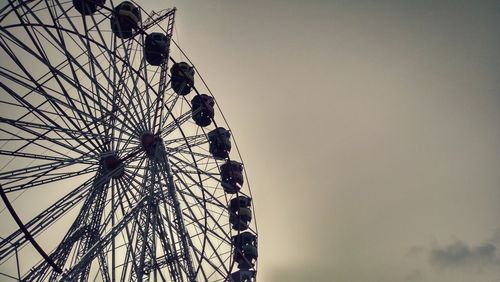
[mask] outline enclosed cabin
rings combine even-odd
[[[147,35],[145,41],[145,57],[147,62],[151,65],[158,66],[164,63],[167,59],[169,55],[170,38],[166,35],[162,33],[155,32]]]
[[[220,166],[220,171],[222,188],[224,188],[224,192],[230,194],[234,194],[239,192],[243,183],[243,165],[236,161],[227,161],[226,163]]]
[[[256,271],[254,270],[240,270],[231,274],[231,282],[256,282]]]
[[[75,9],[83,15],[90,15],[94,14],[97,10],[103,7],[106,1],[104,0],[73,0],[73,5]]]
[[[221,175],[221,183],[223,188],[225,192],[229,194],[233,194],[239,192],[242,186],[244,181],[243,172],[243,166],[241,163],[234,161],[228,161],[220,167]]]
[[[127,39],[132,37],[139,28],[141,20],[141,14],[139,8],[132,3],[128,1],[124,1],[118,5],[113,9],[111,20],[111,25],[113,33],[118,37],[123,39]]]
[[[195,72],[193,67],[188,64],[184,62],[174,63],[170,70],[171,72],[171,86],[174,91],[179,95],[185,96],[191,92],[192,87],[194,84],[194,76]]]
[[[242,231],[248,229],[250,223],[252,219],[251,202],[251,198],[244,196],[238,196],[230,201],[229,207],[230,215],[229,220],[234,230]]]
[[[256,260],[258,256],[257,245],[257,237],[253,234],[249,232],[243,232],[233,237],[232,236],[232,240],[234,248],[234,259],[238,264],[238,269],[248,270],[254,267]]]
[[[211,124],[211,122],[214,117],[214,104],[215,106],[214,100],[212,97],[205,94],[197,95],[191,100],[192,112],[192,117],[195,122],[198,126],[205,127]]]
[[[213,156],[214,158],[219,159],[223,159],[228,158],[231,148],[231,144],[230,137],[231,135],[229,131],[222,127],[220,127],[215,129],[208,133],[209,147],[209,151]]]

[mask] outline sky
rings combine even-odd
[[[229,124],[244,161],[253,197],[259,234],[258,282],[334,281],[339,282],[461,281],[500,282],[500,270],[500,125],[500,1],[381,1],[215,0],[149,1],[140,4],[146,10],[160,10],[170,6],[177,6],[175,39],[187,54],[210,87]]]
[[[500,281],[500,204],[500,59],[498,55],[500,48],[500,2],[495,1],[203,1],[167,1],[178,8],[176,24],[178,41],[209,84],[229,123],[244,160],[254,198],[259,235],[259,282],[295,281]]]

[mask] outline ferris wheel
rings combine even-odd
[[[153,12],[144,10],[137,1],[73,0],[8,0],[0,10],[0,192],[3,202],[0,208],[0,280],[55,281],[256,281],[257,265],[257,230],[251,194],[243,164],[230,130],[214,96],[193,64],[173,39],[175,8]]]

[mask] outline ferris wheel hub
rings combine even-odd
[[[154,134],[150,132],[144,132],[141,136],[141,144],[143,149],[146,153],[147,156],[150,157],[154,154],[156,147],[157,144],[161,143],[161,138],[157,135]]]
[[[117,179],[122,177],[124,175],[125,169],[123,162],[117,155],[116,153],[109,153],[111,154],[103,155],[101,158],[102,166],[104,175],[105,174],[109,174],[111,178]]]

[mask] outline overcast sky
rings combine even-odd
[[[259,282],[293,281],[500,281],[500,78],[500,1],[221,1],[167,1],[178,7],[176,38],[205,77],[227,118],[243,156],[254,196],[259,230]]]
[[[145,10],[159,10],[171,6],[178,8],[174,38],[187,53],[210,87],[229,123],[244,160],[253,195],[259,234],[258,282],[401,282],[410,281],[471,282],[500,282],[500,1],[454,1],[266,0],[142,0],[137,0]]]

